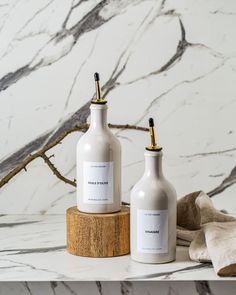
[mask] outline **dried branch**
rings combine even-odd
[[[26,170],[26,166],[30,163],[37,158],[38,158],[47,151],[61,142],[65,137],[71,133],[76,131],[80,131],[87,130],[88,126],[87,124],[83,124],[83,125],[72,127],[74,128],[69,129],[59,135],[57,139],[40,149],[36,152],[27,156],[24,160],[6,175],[1,179],[0,183],[0,187],[4,186],[7,183],[16,175],[22,170]]]
[[[126,125],[114,124],[108,124],[109,127],[113,129],[128,129],[140,131],[144,131],[146,132],[150,130],[148,128],[134,125],[124,124]]]
[[[76,187],[76,180],[73,181],[68,179],[62,175],[52,162],[50,161],[50,157],[49,157],[45,154],[44,153],[40,156],[43,158],[45,162],[55,175],[57,177],[61,180],[75,187]]]
[[[69,129],[60,134],[55,140],[48,144],[43,147],[36,152],[32,154],[30,154],[18,165],[7,174],[0,180],[0,188],[4,186],[6,184],[15,176],[20,172],[23,170],[27,171],[26,168],[27,165],[37,158],[42,157],[45,161],[45,156],[44,158],[46,152],[61,142],[65,137],[74,132],[77,131],[85,132],[88,129],[89,125],[87,124],[83,124],[76,126]],[[111,128],[118,129],[130,129],[140,131],[148,131],[148,128],[133,125],[125,124],[126,125],[118,124],[109,124],[110,129]],[[46,162],[55,175],[60,179],[68,183],[72,180],[65,179],[55,167],[54,164],[48,159],[47,158],[45,162]],[[50,167],[48,161],[49,160],[50,164]],[[74,184],[71,185],[75,186]]]

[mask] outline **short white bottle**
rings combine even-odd
[[[162,148],[157,145],[155,138],[154,122],[151,117],[149,121],[151,140],[151,145],[147,147],[144,155],[145,157],[145,170],[143,176],[133,188],[131,192],[131,258],[136,261],[144,263],[165,263],[175,260],[176,254],[176,193],[173,187],[165,178],[162,171]]]
[[[119,211],[121,208],[121,147],[118,140],[109,129],[107,122],[107,103],[101,96],[101,92],[99,82],[99,77],[98,73],[95,73],[95,80],[97,97],[91,103],[90,109],[91,113],[91,119],[89,128],[85,134],[79,139],[77,146],[77,204],[78,210],[88,213],[109,213]]]

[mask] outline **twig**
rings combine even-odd
[[[47,151],[58,144],[68,135],[73,132],[78,131],[82,131],[87,129],[88,127],[87,123],[82,125],[74,127],[65,131],[58,136],[58,138],[42,148],[33,154],[28,155],[23,161],[12,170],[5,176],[1,179],[0,183],[0,187],[4,186],[7,183],[16,175],[22,170],[26,170],[26,166],[34,160],[39,157]]]
[[[55,166],[50,160],[50,157],[46,156],[47,155],[43,153],[41,156],[44,160],[45,162],[55,175],[57,177],[61,180],[75,187],[76,187],[76,180],[73,181],[68,179],[61,174]]]
[[[27,165],[37,158],[42,157],[42,159],[44,154],[49,150],[58,144],[68,135],[76,131],[80,131],[84,132],[88,129],[89,125],[87,124],[82,124],[78,126],[75,126],[67,130],[62,133],[53,141],[37,151],[36,153],[30,154],[18,165],[7,174],[0,180],[0,188],[4,186],[6,184],[15,176],[21,171],[23,170],[27,171],[26,168]],[[110,129],[111,128],[118,129],[130,129],[140,131],[148,131],[148,128],[132,125],[127,124],[123,125],[117,124],[109,124]],[[61,176],[58,178],[63,178],[59,171],[58,171]],[[58,175],[54,173],[57,177],[58,177]],[[49,162],[53,165],[51,161]],[[55,172],[55,170],[52,171]]]
[[[126,206],[130,206],[130,203],[123,201],[122,200],[122,205]]]
[[[113,129],[128,129],[140,131],[144,131],[146,132],[150,130],[148,128],[134,125],[124,124],[126,125],[114,124],[108,124],[109,127]]]

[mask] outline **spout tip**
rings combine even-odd
[[[100,80],[99,75],[100,74],[96,72],[94,75],[94,77],[95,81],[99,81]]]
[[[149,118],[149,127],[154,127],[154,119],[153,118]]]

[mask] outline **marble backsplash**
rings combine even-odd
[[[123,201],[129,201],[129,191],[143,172],[143,153],[149,139],[146,131],[120,127],[126,124],[145,127],[150,116],[155,118],[159,143],[163,146],[165,174],[174,185],[179,197],[192,191],[201,189],[209,193],[217,208],[236,212],[235,194],[236,190],[236,49],[236,2],[219,0],[210,1],[196,0],[175,1],[139,0],[78,0],[43,0],[39,1],[15,0],[1,0],[0,5],[0,133],[0,188],[0,213],[34,213],[47,214],[64,213],[66,208],[75,204],[75,188],[72,183],[75,176],[75,146],[82,132],[75,131],[77,125],[89,122],[89,102],[94,94],[93,72],[99,71],[103,85],[103,90],[109,102],[108,122],[119,125],[119,129],[112,129],[121,141],[123,152]]]

